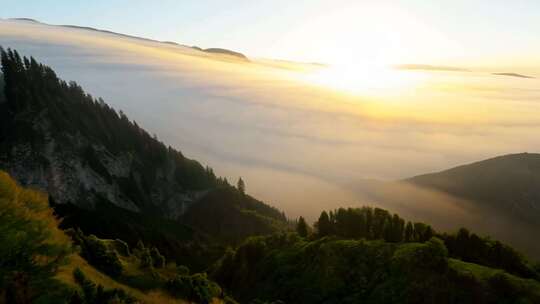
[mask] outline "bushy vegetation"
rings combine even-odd
[[[119,239],[126,242],[131,248],[135,248],[139,240],[150,247],[156,247],[167,260],[186,265],[197,271],[202,271],[222,256],[227,245],[231,243],[239,242],[248,236],[262,234],[269,234],[279,230],[288,229],[282,213],[266,206],[247,195],[241,196],[231,190],[219,189],[210,193],[189,210],[181,220],[182,222],[165,219],[156,215],[137,213],[117,207],[105,201],[96,205],[94,210],[86,210],[70,204],[54,204],[55,211],[63,220],[60,226],[65,229],[72,228],[79,228],[87,233],[95,235],[100,238],[113,239]],[[271,214],[264,217],[260,214]]]
[[[540,273],[526,259],[523,255],[510,246],[486,237],[480,237],[474,233],[470,233],[467,229],[461,228],[457,233],[451,234],[441,234],[440,237],[445,240],[445,244],[449,251],[451,257],[457,258],[461,260],[491,267],[503,269],[511,273],[522,277],[540,279]]]
[[[165,267],[166,261],[165,257],[160,253],[158,249],[154,247],[150,248],[145,246],[143,242],[140,239],[137,243],[137,247],[134,251],[134,255],[139,258],[140,262],[140,267],[149,269],[154,268],[161,268]]]
[[[77,283],[81,287],[82,293],[77,292],[73,294],[70,300],[70,304],[113,304],[127,303],[125,304],[137,303],[136,299],[129,295],[122,289],[106,289],[101,285],[97,285],[86,277],[84,273],[78,268],[76,268],[73,273],[74,278]]]
[[[75,244],[81,248],[80,252],[81,256],[87,260],[93,266],[107,274],[113,277],[117,277],[121,275],[123,268],[117,252],[114,248],[110,248],[104,241],[99,239],[94,235],[85,236],[83,232],[79,229],[75,230],[72,229],[68,231]]]
[[[167,282],[166,287],[169,292],[176,297],[177,297],[198,303],[205,304],[211,303],[212,300],[221,296],[222,294],[221,288],[215,283],[209,280],[205,273],[198,273],[191,275],[186,274],[184,275],[179,275],[173,279]]]
[[[202,271],[219,258],[224,253],[224,247],[213,242],[211,238],[184,224],[152,215],[137,213],[120,208],[108,203],[97,204],[95,210],[85,210],[72,205],[55,205],[54,208],[58,215],[63,218],[61,225],[62,229],[79,228],[86,233],[93,234],[102,239],[119,239],[125,242],[129,248],[135,249],[139,240],[149,247],[156,247],[166,260],[189,266],[192,270]],[[122,254],[118,249],[117,253]]]
[[[438,233],[428,225],[423,223],[406,221],[396,214],[391,215],[388,211],[378,208],[364,207],[362,208],[342,208],[329,212],[323,211],[315,224],[316,232],[312,237],[317,238],[331,235],[343,238],[354,239],[381,240],[392,243],[407,242],[424,242],[436,236],[443,240],[451,257],[495,268],[500,268],[517,275],[528,278],[540,278],[540,274],[536,271],[523,256],[511,247],[498,241],[494,241],[488,238],[483,238],[463,228],[454,234]]]
[[[297,234],[284,234],[247,239],[236,251],[228,250],[213,270],[213,278],[242,301],[268,301],[281,300],[294,303],[517,303],[533,303],[540,299],[539,273],[517,252],[509,246],[487,238],[481,238],[465,229],[461,229],[455,234],[439,234],[427,224],[408,222],[397,215],[379,208],[362,207],[322,212],[313,232],[302,218],[297,223]]]
[[[56,269],[65,262],[65,258],[71,251],[71,245],[67,236],[57,228],[57,220],[48,206],[46,194],[37,191],[20,188],[5,172],[0,170],[0,303],[4,300],[10,303],[23,303],[40,300],[47,285],[52,286],[56,285],[53,279]]]
[[[355,240],[330,237],[308,240],[290,235],[277,235],[265,237],[250,238],[235,251],[230,251],[220,262],[213,273],[213,278],[236,298],[243,302],[249,302],[255,300],[270,302],[280,300],[286,303],[536,303],[540,298],[540,282],[517,277],[502,271],[484,267],[494,271],[485,277],[470,271],[466,263],[461,264],[448,257],[448,251],[442,240],[434,237],[425,242],[396,243],[379,240]],[[492,282],[497,282],[499,273],[504,276],[504,290],[498,287]],[[504,295],[513,295],[511,302],[500,300]]]
[[[0,303],[74,303],[94,304],[111,303],[139,303],[126,289],[99,284],[89,278],[76,266],[73,271],[73,280],[78,288],[74,289],[69,281],[57,276],[60,269],[67,267],[74,255],[79,253],[88,262],[86,269],[91,269],[95,277],[103,279],[103,275],[94,269],[98,269],[116,280],[115,286],[121,286],[145,290],[150,288],[173,291],[182,286],[174,295],[180,299],[191,299],[203,304],[203,299],[208,303],[221,296],[221,289],[217,284],[208,280],[204,274],[189,275],[189,271],[186,267],[166,266],[166,261],[157,248],[146,248],[143,244],[133,250],[122,240],[102,240],[93,235],[86,235],[79,230],[68,230],[67,235],[58,228],[59,221],[54,217],[52,209],[48,206],[46,194],[37,191],[21,188],[5,173],[0,170],[0,242]],[[149,260],[148,267],[141,267],[141,257],[147,253]],[[182,278],[181,282],[187,282],[187,285],[175,283],[175,278]],[[136,284],[130,285],[135,282],[144,283],[142,287]],[[187,296],[182,298],[180,294]]]

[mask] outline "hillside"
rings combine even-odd
[[[6,171],[23,185],[37,188],[48,192],[60,215],[67,218],[66,225],[70,223],[70,218],[83,219],[94,210],[110,210],[106,212],[95,212],[91,220],[77,220],[86,231],[107,238],[125,238],[133,245],[139,238],[153,243],[165,252],[177,252],[178,243],[194,243],[199,245],[209,238],[201,236],[198,229],[211,234],[217,231],[209,231],[198,221],[191,221],[184,215],[207,196],[219,202],[228,216],[208,208],[198,208],[196,212],[191,212],[194,217],[217,216],[222,227],[247,224],[238,234],[229,233],[228,239],[240,239],[245,236],[272,232],[280,226],[286,227],[286,217],[276,209],[240,192],[223,178],[216,177],[212,169],[184,156],[181,152],[167,146],[152,136],[121,112],[117,112],[101,99],[95,99],[74,82],[67,83],[59,79],[53,70],[37,62],[32,58],[21,58],[17,51],[2,52],[2,67],[4,82],[5,102],[0,103],[0,168]],[[215,241],[220,241],[220,234],[209,235]],[[215,191],[232,195],[214,195]],[[160,227],[159,219],[168,224]],[[180,224],[180,221],[189,223],[191,227]],[[166,226],[175,228],[166,231]]]
[[[244,303],[317,303],[533,303],[540,301],[540,267],[531,265],[510,247],[488,238],[482,238],[464,229],[455,234],[439,234],[426,224],[407,222],[396,214],[378,208],[342,209],[322,213],[313,230],[308,227],[306,231],[314,231],[303,237],[295,233],[281,233],[263,237],[251,237],[234,250],[229,249],[213,268],[210,280],[205,273],[190,273],[189,268],[167,260],[157,249],[138,242],[135,247],[117,239],[101,239],[77,229],[59,230],[57,220],[48,206],[46,193],[21,188],[5,173],[0,171],[0,239],[3,245],[0,251],[0,301],[11,303],[214,303],[234,304],[238,303],[226,294],[230,293]]]
[[[519,222],[525,222],[536,225],[540,224],[540,154],[528,153],[501,156],[435,173],[422,175],[410,178],[404,181],[423,187],[442,191],[457,197],[467,199],[495,212],[512,217]]]
[[[21,183],[35,186],[48,191],[57,203],[69,203],[92,209],[97,201],[104,200],[125,209],[176,218],[184,212],[187,207],[210,189],[225,183],[214,176],[211,168],[205,168],[198,162],[184,157],[180,152],[164,145],[126,117],[122,112],[118,113],[103,102],[88,95],[75,82],[67,83],[59,80],[51,69],[41,65],[32,59],[22,58],[15,52],[2,53],[2,70],[4,74],[6,103],[2,103],[0,135],[0,167],[11,173]]]
[[[462,261],[448,257],[446,249],[443,244],[435,240],[424,243],[392,244],[379,241],[345,240],[326,238],[315,241],[297,240],[289,240],[276,244],[276,240],[270,238],[252,239],[225,259],[214,275],[222,285],[233,290],[233,295],[242,301],[248,302],[252,299],[271,301],[281,300],[285,303],[468,303],[537,303],[540,299],[540,282],[512,275],[500,270]]]
[[[315,226],[315,231],[303,239],[296,234],[285,234],[250,238],[234,251],[229,251],[216,266],[212,276],[220,285],[229,290],[235,298],[243,302],[258,300],[276,303],[481,303],[537,303],[540,299],[540,269],[531,265],[510,247],[488,238],[482,238],[463,229],[454,234],[439,234],[426,224],[406,222],[397,215],[381,209],[364,207],[360,209],[339,209],[329,213],[323,212]]]
[[[221,189],[207,195],[196,204],[189,208],[182,218],[182,222],[189,226],[198,227],[199,230],[219,240],[222,240],[226,243],[237,243],[251,235],[261,235],[270,234],[279,231],[283,231],[289,229],[288,225],[284,225],[285,215],[272,208],[262,204],[255,199],[244,194],[225,189]]]
[[[45,193],[20,187],[8,174],[0,170],[0,239],[3,245],[0,251],[0,303],[79,303],[84,304],[101,303],[187,303],[192,301],[208,303],[232,303],[219,298],[222,294],[220,287],[207,279],[204,273],[190,274],[188,268],[168,261],[154,248],[140,246],[131,248],[121,240],[106,240],[83,234],[78,230],[61,231],[58,227],[59,221],[54,217]],[[174,283],[180,280],[182,284]]]
[[[249,62],[248,57],[243,54],[239,52],[221,48],[210,48],[204,49],[194,46],[188,46],[180,44],[176,42],[170,41],[160,41],[143,37],[124,34],[108,30],[94,28],[92,27],[73,25],[52,25],[44,23],[34,19],[28,18],[10,18],[9,21],[15,21],[31,23],[38,25],[42,25],[55,26],[78,30],[89,31],[107,35],[116,36],[120,38],[136,39],[144,42],[157,43],[161,43],[179,47],[182,48],[189,48],[193,50],[198,51],[202,53],[213,55],[214,54],[220,55],[224,55],[230,59],[234,59],[245,62]],[[225,59],[220,56],[216,56],[214,57],[210,56],[211,59],[220,60]]]
[[[214,303],[234,304],[238,303],[226,294],[230,293],[244,303],[503,303],[537,303],[540,299],[540,266],[533,267],[510,247],[488,238],[482,238],[463,229],[455,234],[439,234],[425,224],[408,222],[398,216],[378,208],[342,209],[322,214],[311,233],[303,238],[295,233],[280,233],[269,236],[249,238],[236,249],[228,251],[213,268],[210,279],[204,273],[191,273],[186,266],[166,260],[155,247],[149,247],[140,241],[135,247],[117,239],[102,239],[82,233],[79,229],[59,230],[44,193],[19,187],[6,173],[0,171],[0,239],[3,245],[0,251],[0,301],[11,303]]]

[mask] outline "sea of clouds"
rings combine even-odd
[[[487,72],[467,71],[414,71],[423,74],[422,81],[406,88],[370,88],[351,94],[303,81],[305,76],[325,67],[305,64],[252,59],[251,63],[203,53],[187,47],[127,37],[90,30],[47,25],[28,21],[0,20],[0,46],[13,48],[50,66],[64,79],[76,81],[89,93],[104,100],[115,108],[122,111],[161,140],[207,165],[234,183],[240,175],[245,179],[249,193],[285,211],[292,219],[302,214],[313,220],[324,209],[365,204],[378,204],[413,218],[435,222],[439,227],[448,228],[475,223],[479,219],[472,215],[474,204],[442,194],[404,186],[373,195],[375,180],[396,180],[504,154],[540,150],[540,80],[491,75]],[[483,228],[489,231],[501,223],[494,220]]]

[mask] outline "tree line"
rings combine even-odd
[[[17,51],[1,49],[2,70],[4,78],[6,102],[1,104],[0,119],[0,142],[5,145],[15,142],[23,142],[41,146],[47,140],[41,130],[36,130],[33,125],[39,114],[46,114],[49,132],[61,145],[70,146],[74,137],[82,137],[93,143],[101,144],[114,154],[122,152],[134,154],[145,161],[134,163],[140,173],[142,189],[148,191],[156,181],[158,168],[172,165],[176,181],[184,188],[193,190],[206,189],[228,184],[225,179],[216,177],[211,167],[204,167],[197,161],[186,158],[182,153],[166,145],[140,127],[135,121],[131,121],[122,111],[117,111],[105,103],[101,98],[97,99],[86,93],[77,83],[61,81],[50,67],[40,64],[32,57],[21,57]],[[91,145],[79,153],[82,158],[87,160],[89,164],[97,164],[92,157]],[[106,175],[106,171],[99,167],[97,173]]]
[[[388,242],[424,242],[430,239],[434,234],[433,228],[429,225],[423,223],[406,221],[396,214],[392,214],[386,210],[379,208],[364,207],[360,208],[340,208],[329,212],[323,211],[318,220],[314,225],[316,237],[322,237],[332,235],[348,238],[373,240],[382,239]],[[305,223],[305,219],[301,220]]]
[[[360,208],[340,208],[331,212],[322,211],[312,230],[303,218],[299,217],[296,228],[298,235],[312,239],[318,239],[323,237],[332,236],[349,239],[383,240],[390,243],[425,242],[435,236],[443,241],[448,250],[450,257],[494,268],[499,268],[520,276],[530,278],[540,278],[540,275],[529,262],[525,259],[523,255],[510,246],[486,237],[481,237],[463,228],[454,233],[439,233],[426,223],[406,221],[396,214],[392,214],[386,210],[380,208],[364,207]]]

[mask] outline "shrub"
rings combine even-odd
[[[160,254],[159,250],[156,248],[154,246],[150,252],[151,257],[153,262],[153,266],[156,268],[163,268],[165,265],[165,260],[164,256]]]
[[[175,278],[167,282],[166,287],[170,294],[176,297],[185,299],[199,303],[211,303],[212,299],[220,296],[222,292],[220,287],[215,283],[209,280],[205,273],[198,273],[193,275],[179,275]]]
[[[129,245],[125,242],[121,240],[117,239],[116,238],[113,242],[115,249],[119,254],[126,257],[130,255],[131,254],[130,252]]]
[[[189,275],[190,273],[190,272],[189,268],[183,265],[179,265],[178,267],[177,265],[176,271],[177,269],[177,274],[180,275]]]
[[[76,230],[70,229],[66,231],[71,237],[75,244],[81,247],[81,256],[89,262],[90,264],[109,275],[115,277],[119,276],[122,272],[123,268],[115,248],[120,247],[129,252],[129,250],[126,243],[124,247],[121,243],[123,241],[116,240],[111,244],[114,248],[109,248],[106,242],[93,235],[85,236],[83,232],[79,229]]]
[[[81,255],[91,264],[97,268],[114,277],[119,276],[122,272],[123,268],[119,258],[116,251],[107,247],[108,246],[104,242],[93,235],[87,237],[83,237],[84,242],[81,247],[82,249]]]
[[[101,285],[97,285],[87,278],[79,268],[76,268],[73,273],[74,278],[76,283],[81,287],[83,294],[75,293],[69,302],[73,304],[78,303],[95,304],[93,303],[108,304],[119,304],[124,303],[129,304],[137,302],[135,298],[126,293],[123,289],[113,288],[115,289],[106,289]]]
[[[409,270],[419,270],[423,269],[438,270],[444,270],[447,266],[447,262],[448,252],[443,242],[439,238],[432,237],[427,243],[411,243],[402,245],[394,254],[392,261],[393,261],[393,265],[398,271]]]
[[[517,287],[513,284],[508,275],[503,272],[499,272],[494,275],[488,279],[488,283],[495,293],[497,298],[504,301],[510,301],[513,299],[517,299],[519,295],[519,291]]]
[[[140,256],[140,267],[144,269],[149,268],[153,268],[154,263],[153,262],[152,256],[149,249],[148,248],[144,248],[139,254]]]

